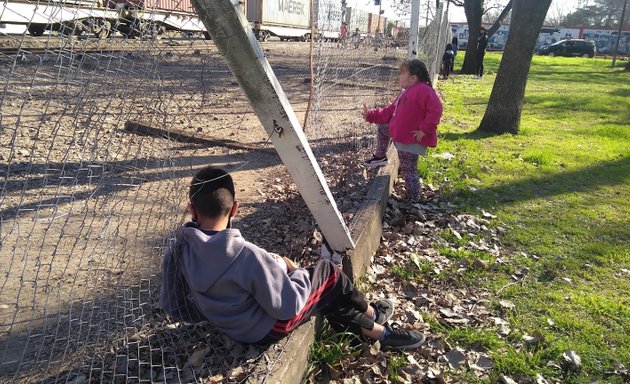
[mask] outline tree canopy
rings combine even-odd
[[[561,20],[561,23],[567,26],[587,26],[610,27],[618,27],[621,17],[624,0],[594,0],[592,4],[582,6],[577,8],[575,11],[568,14]],[[630,21],[627,17],[622,28],[630,30]]]

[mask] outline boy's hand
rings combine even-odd
[[[425,135],[425,133],[424,132],[420,130],[415,130],[417,131],[412,131],[412,136],[413,136],[415,140],[419,142]]]
[[[283,258],[287,266],[287,272],[291,272],[300,267],[292,260],[288,258],[283,256]]]
[[[368,111],[368,109],[364,103],[363,105],[363,109],[361,113],[361,114],[364,119],[367,119]]]

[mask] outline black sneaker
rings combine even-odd
[[[407,330],[398,328],[394,329],[388,326],[387,326],[389,333],[385,339],[380,341],[381,346],[389,347],[393,349],[406,350],[415,349],[422,345],[425,340],[425,336],[420,332],[412,330],[412,331]]]
[[[388,163],[387,157],[377,157],[374,155],[368,160],[364,161],[364,165],[372,168],[379,167],[384,165]]]
[[[375,310],[377,315],[375,322],[383,326],[393,315],[394,305],[392,301],[386,299],[382,299],[377,301],[370,304]]]

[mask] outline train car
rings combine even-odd
[[[393,43],[396,46],[404,46],[408,44],[410,36],[410,32],[409,28],[403,27],[394,27],[391,32]]]
[[[315,5],[315,20],[317,20],[316,26],[318,35],[317,36],[326,40],[335,41],[339,39],[342,22],[343,11],[340,0],[316,0]]]
[[[111,9],[131,9],[154,10],[160,10],[171,11],[194,14],[195,10],[192,4],[191,0],[105,0],[104,6]]]
[[[311,4],[310,0],[248,0],[246,3],[246,15],[248,20],[253,23],[254,31],[259,39],[263,41],[267,40],[270,36],[276,36],[283,40],[288,40],[293,39],[303,41],[308,41],[311,37]]]
[[[205,28],[197,16],[190,0],[52,0],[44,4],[36,0],[8,0],[0,4],[0,25],[20,25],[27,28],[31,35],[39,36],[50,30],[67,35],[76,35],[91,34],[104,38],[117,32],[132,38],[157,38],[168,30],[190,33],[206,33]],[[272,36],[276,36],[283,40],[293,40],[308,41],[311,37],[311,0],[235,0],[235,6],[240,6],[260,40],[265,40]],[[339,32],[344,15],[339,0],[316,0],[314,12],[318,37],[333,40],[339,38]],[[352,32],[358,27],[363,35],[369,33],[368,22],[368,12],[354,8],[347,8],[345,17]]]
[[[107,37],[117,31],[131,38],[156,38],[167,30],[175,30],[185,32],[204,32],[205,28],[193,11],[189,0],[151,0],[147,3],[136,3],[119,0],[109,0],[105,3],[101,0],[59,1],[53,1],[43,4],[36,0],[11,0],[0,4],[0,23],[22,25],[26,26],[30,34],[34,36],[40,36],[48,30],[55,31],[67,35],[79,35],[90,33],[102,38]]]
[[[386,30],[386,18],[369,12],[368,16],[368,20],[367,33],[373,35],[379,32],[384,34]]]
[[[350,31],[353,32],[358,29],[361,34],[368,34],[369,32],[368,28],[369,22],[368,18],[369,12],[359,9],[355,7],[348,7],[346,10],[345,21],[348,25]]]

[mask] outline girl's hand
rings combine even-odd
[[[425,133],[424,132],[420,130],[415,130],[417,131],[412,131],[412,136],[413,136],[415,140],[419,142],[425,135]]]
[[[368,110],[365,104],[363,104],[363,109],[361,113],[362,117],[367,120]]]
[[[295,270],[300,267],[294,262],[294,261],[286,257],[283,257],[284,260],[287,266],[287,272],[289,272],[289,273]]]

